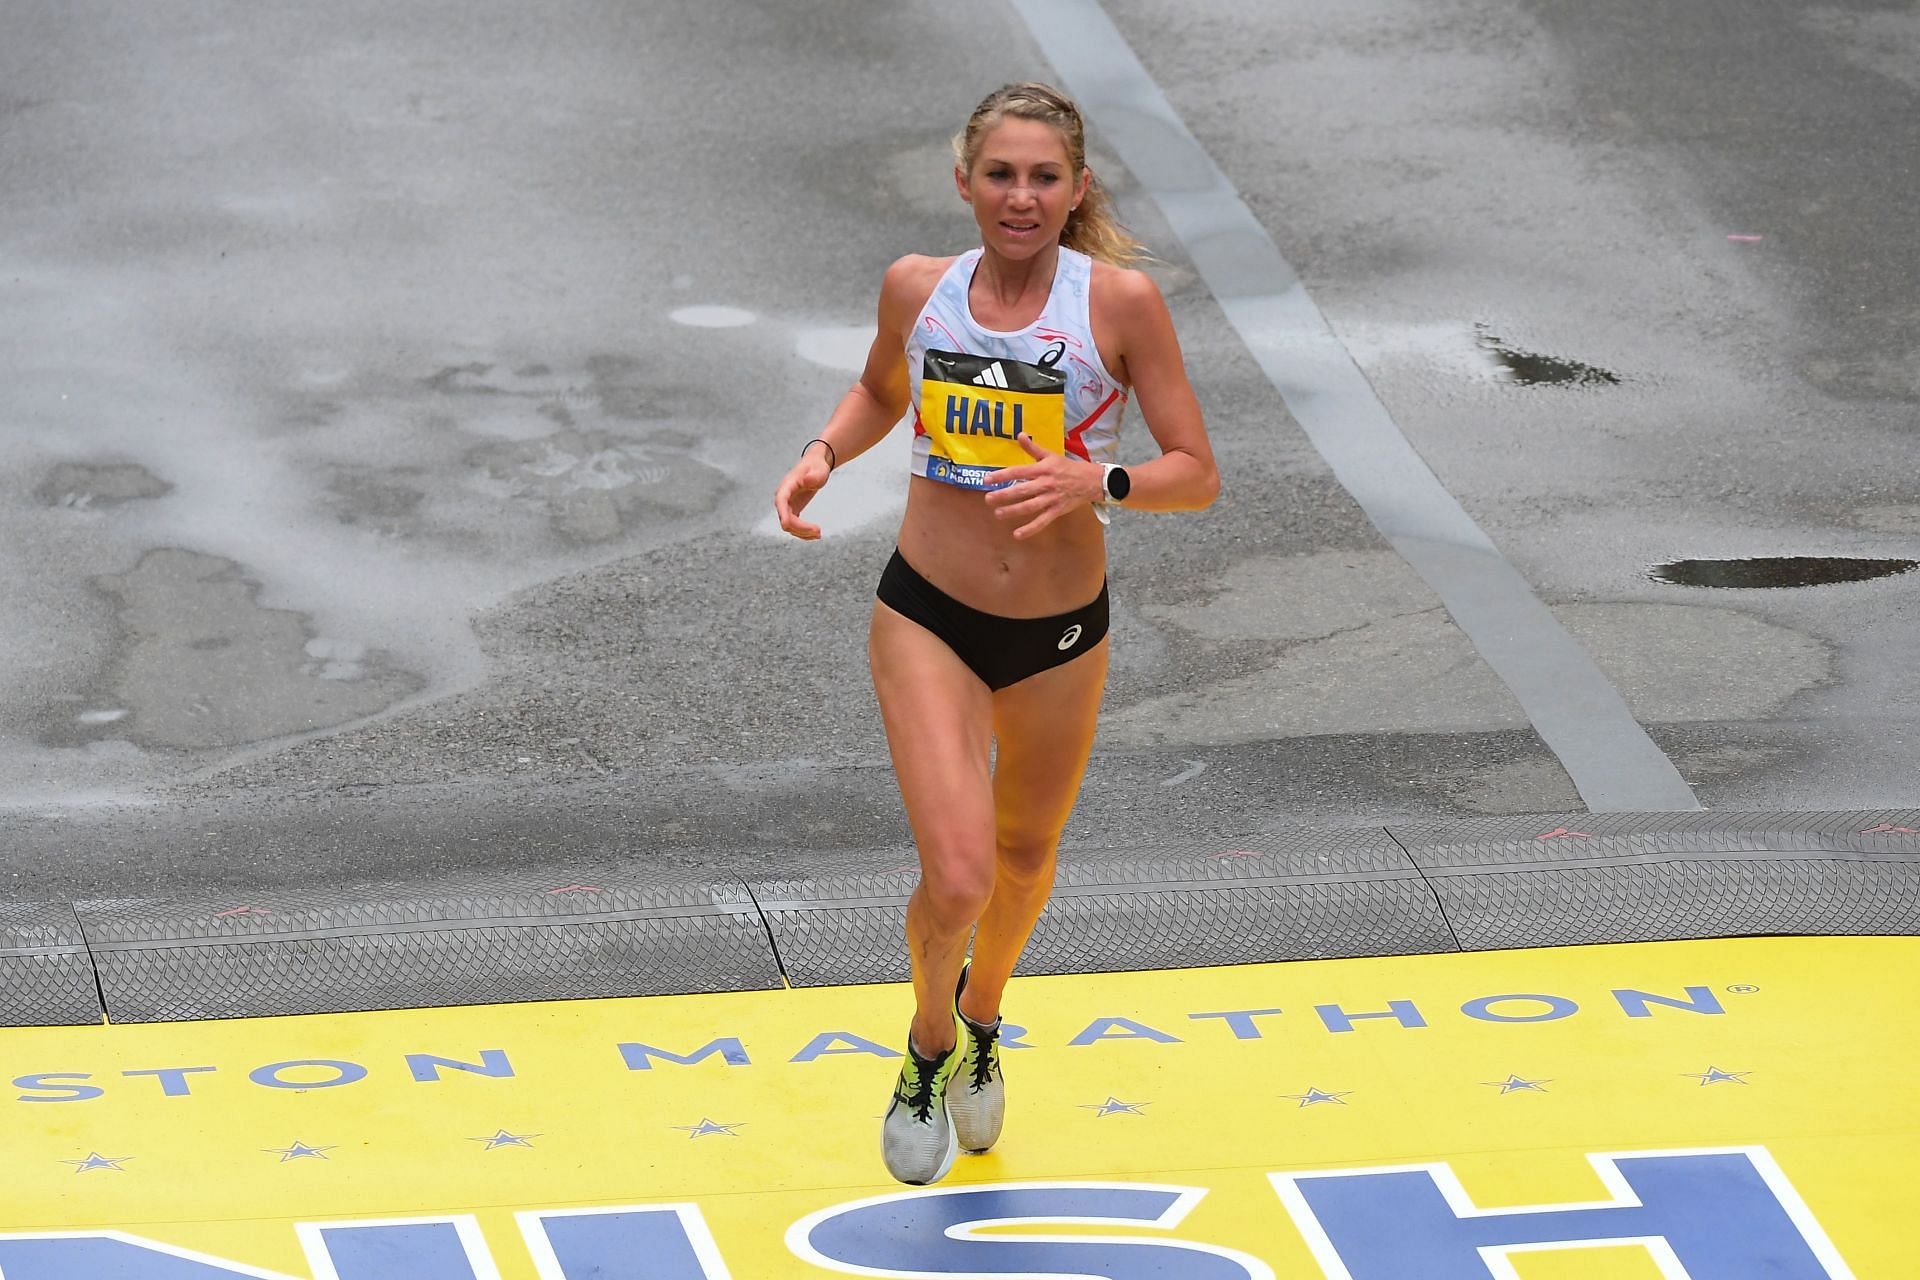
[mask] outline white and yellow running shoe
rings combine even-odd
[[[959,1147],[973,1154],[991,1149],[1001,1133],[1005,1110],[1004,1084],[997,1041],[1004,1021],[999,1016],[989,1025],[975,1023],[958,1010],[959,995],[965,988],[970,966],[962,969],[955,996],[955,1014],[958,1025],[961,1060],[948,1094],[948,1107]]]
[[[960,1066],[965,1039],[963,1034],[952,1050],[938,1058],[922,1057],[909,1036],[907,1054],[882,1125],[883,1158],[890,1175],[909,1186],[935,1183],[948,1173],[959,1148],[949,1110],[949,1086]]]

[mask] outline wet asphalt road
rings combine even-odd
[[[827,849],[909,846],[864,668],[864,618],[905,486],[898,440],[838,475],[821,508],[828,539],[805,547],[769,533],[770,487],[857,368],[880,271],[898,253],[965,248],[971,224],[951,190],[944,141],[987,88],[1053,71],[1013,12],[982,5],[961,38],[950,7],[669,1],[650,5],[6,6],[0,15],[0,591],[0,897],[122,896],[615,859],[800,873]],[[1920,244],[1905,232],[1919,187],[1920,9],[1913,4],[1374,2],[1109,0],[1106,12],[1296,270],[1410,443],[1608,677],[1709,809],[1820,809],[1920,806],[1920,574],[1818,588],[1725,591],[1655,583],[1647,567],[1677,557],[1920,555]],[[1573,783],[1445,610],[1330,475],[1140,189],[1095,133],[1093,160],[1154,250],[1227,480],[1209,513],[1117,521],[1111,540],[1116,650],[1107,711],[1068,850],[1086,857],[1297,824],[1578,810]],[[1616,380],[1526,385],[1497,349],[1600,369]]]

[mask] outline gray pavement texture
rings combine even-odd
[[[897,440],[840,473],[820,504],[828,539],[801,547],[770,530],[771,485],[844,389],[865,346],[880,272],[896,254],[964,249],[972,226],[951,191],[945,140],[987,88],[1053,70],[1011,10],[985,3],[953,40],[954,11],[927,3],[245,5],[11,2],[0,15],[0,853],[0,899],[62,900],[461,873],[591,856],[797,875],[831,849],[909,848],[862,654],[866,611],[906,486]],[[1801,590],[1710,590],[1652,582],[1647,566],[1679,557],[1914,554],[1920,543],[1920,245],[1904,232],[1920,183],[1909,134],[1920,109],[1920,8],[1911,3],[1219,2],[1109,0],[1105,7],[1154,80],[1290,262],[1410,444],[1610,681],[1708,809],[1882,810],[1920,806],[1920,574]],[[1227,480],[1212,511],[1114,524],[1114,676],[1085,792],[1066,839],[1077,856],[1272,828],[1576,811],[1572,781],[1465,635],[1331,475],[1145,195],[1095,129],[1092,159],[1153,249]],[[1489,342],[1607,370],[1618,382],[1527,386],[1506,374]]]

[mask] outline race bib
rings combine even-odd
[[[1034,461],[1015,441],[1021,432],[1052,454],[1065,451],[1064,409],[1066,377],[1055,368],[1066,350],[1062,343],[1036,363],[928,349],[923,360],[920,419],[931,441],[926,476],[962,488],[983,489],[992,485],[992,474],[1002,468],[1023,465]]]

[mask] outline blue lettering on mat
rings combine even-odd
[[[1615,990],[1613,994],[1628,1017],[1643,1018],[1652,1016],[1649,1006],[1656,1005],[1685,1010],[1697,1013],[1719,1015],[1725,1012],[1716,995],[1706,986],[1687,986],[1685,1000],[1629,989]]]
[[[84,1235],[0,1238],[0,1274],[7,1280],[246,1280],[287,1280],[276,1273],[189,1252],[117,1232]],[[336,1280],[476,1280],[478,1273],[457,1228],[450,1222],[403,1222],[317,1228]],[[488,1275],[496,1274],[488,1257]]]
[[[901,1053],[849,1032],[835,1031],[821,1033],[789,1060],[794,1063],[811,1062],[821,1056],[839,1054],[866,1054],[883,1058],[901,1058]]]
[[[1103,1040],[1122,1039],[1144,1039],[1165,1044],[1183,1043],[1178,1038],[1129,1018],[1121,1017],[1105,1017],[1096,1019],[1070,1041],[1069,1046],[1082,1046]]]
[[[83,1083],[63,1083],[68,1081],[83,1082],[91,1079],[90,1073],[40,1073],[17,1077],[12,1082],[13,1086],[21,1089],[63,1093],[67,1096],[41,1096],[19,1095],[18,1101],[33,1103],[60,1103],[90,1100],[103,1096],[105,1090],[97,1086]]]
[[[690,1054],[684,1056],[649,1045],[636,1043],[621,1043],[618,1048],[629,1070],[647,1070],[652,1068],[652,1059],[656,1057],[683,1065],[690,1065],[718,1052],[728,1066],[751,1065],[748,1054],[739,1038],[725,1037],[714,1040]]]
[[[1346,1012],[1340,1005],[1328,1004],[1315,1005],[1315,1009],[1329,1031],[1341,1033],[1352,1032],[1357,1021],[1375,1019],[1388,1019],[1398,1021],[1403,1027],[1422,1028],[1427,1026],[1425,1019],[1413,1002],[1406,1000],[1391,1000],[1387,1011],[1352,1013]]]
[[[789,1246],[806,1261],[863,1274],[909,1277],[1070,1277],[1093,1280],[1273,1280],[1266,1264],[1234,1251],[1188,1242],[1051,1237],[1042,1233],[967,1237],[967,1226],[1016,1220],[1026,1224],[1110,1222],[1130,1226],[1171,1227],[1199,1197],[1187,1189],[1140,1185],[1058,1183],[911,1192],[831,1210],[796,1224],[788,1237]]]
[[[1617,1172],[1615,1204],[1476,1210],[1446,1165],[1272,1176],[1307,1237],[1325,1240],[1321,1265],[1356,1280],[1490,1280],[1488,1255],[1628,1243],[1669,1250],[1689,1280],[1827,1280],[1848,1272],[1829,1270],[1824,1259],[1839,1263],[1824,1236],[1810,1241],[1796,1220],[1813,1221],[1766,1153],[1740,1150],[1635,1154],[1595,1158]]]
[[[651,1206],[639,1208],[537,1215],[537,1220],[558,1265],[560,1280],[725,1280],[727,1273],[696,1210],[689,1206]],[[688,1233],[697,1228],[713,1262],[712,1270]]]
[[[1578,1013],[1578,1003],[1563,997],[1535,994],[1506,994],[1478,998],[1462,1005],[1462,1013],[1478,1020],[1507,1023],[1537,1022],[1557,1020]],[[1497,1012],[1493,1006],[1511,1002],[1535,1002],[1545,1005],[1544,1009],[1527,1012]]]
[[[355,1063],[333,1060],[293,1060],[263,1066],[252,1071],[249,1076],[254,1083],[269,1087],[299,1091],[336,1087],[353,1084],[365,1079],[369,1072],[365,1067]],[[296,1068],[318,1068],[333,1072],[333,1078],[310,1081],[288,1081],[281,1078],[283,1072]]]
[[[498,1049],[482,1050],[482,1062],[478,1064],[427,1054],[406,1054],[406,1061],[413,1079],[417,1082],[434,1082],[441,1079],[440,1072],[443,1068],[498,1078],[513,1078],[515,1073],[505,1052]]]

